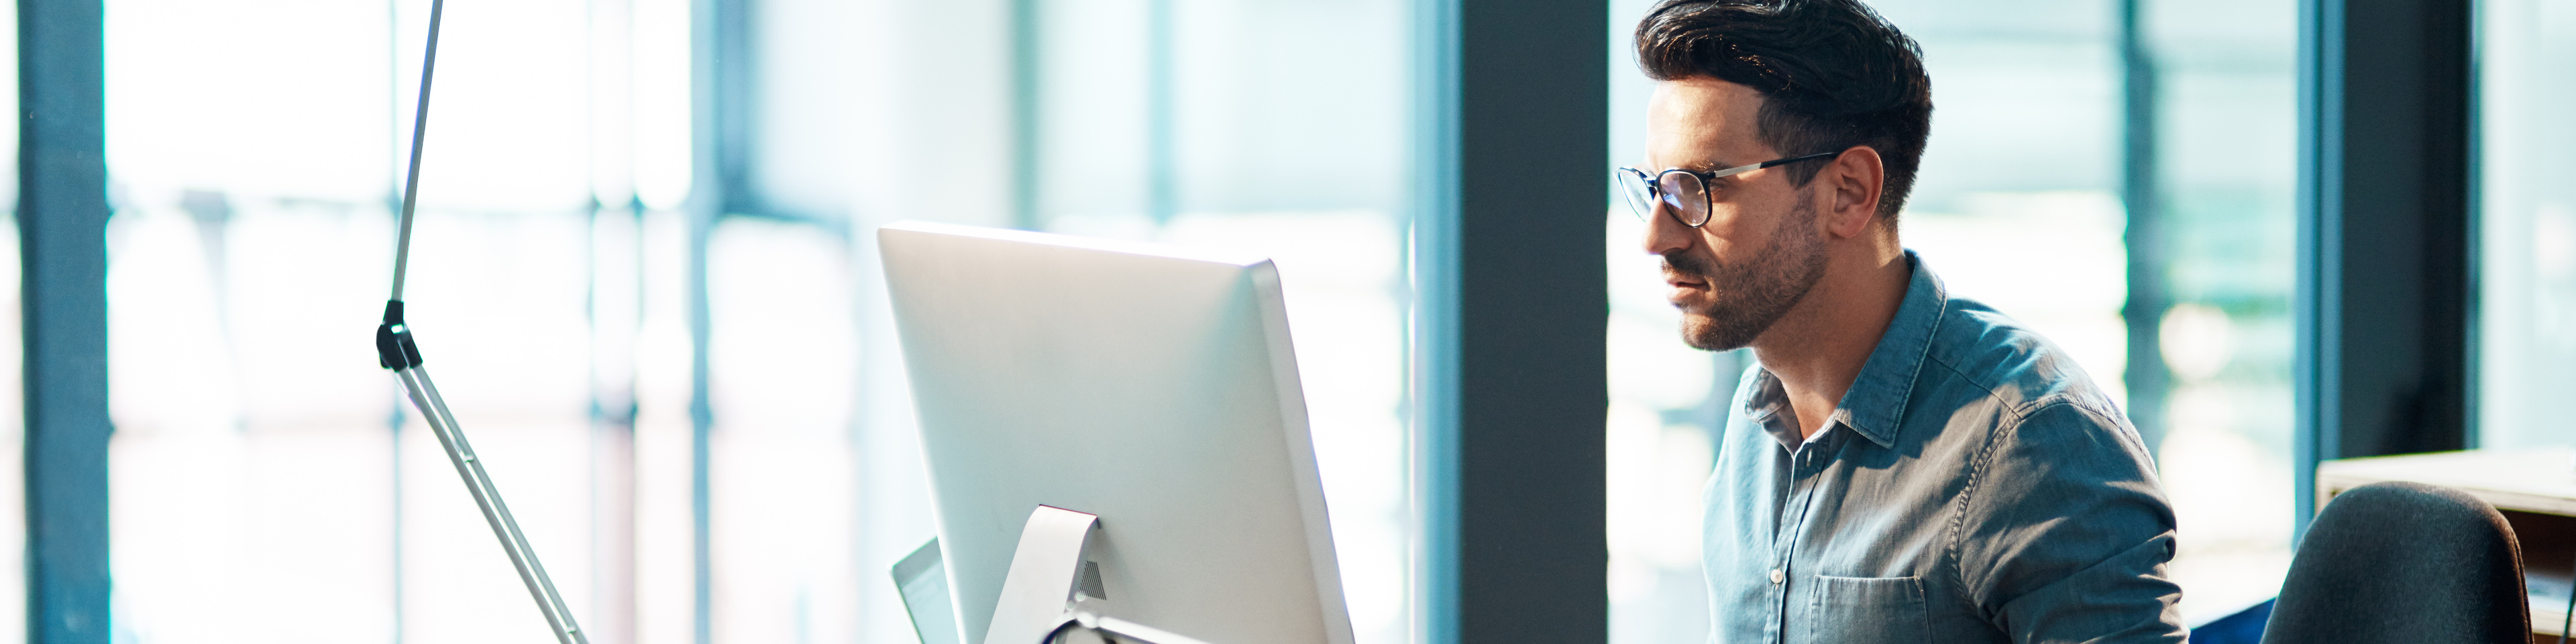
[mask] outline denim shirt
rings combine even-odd
[[[1796,418],[1777,378],[1757,365],[1741,381],[1707,493],[1703,553],[1717,644],[2076,642],[2182,642],[2186,635],[2175,606],[2181,592],[2164,574],[2175,547],[2175,522],[2140,437],[2118,409],[2059,348],[1990,307],[1948,295],[1940,280],[1909,250],[1913,276],[1901,306],[1817,441],[1802,444]]]

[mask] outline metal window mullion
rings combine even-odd
[[[104,158],[104,4],[97,0],[23,0],[18,4],[19,106],[20,137],[17,221],[20,233],[24,408],[24,468],[27,551],[27,641],[39,644],[104,644],[110,640],[108,485],[107,329],[105,225],[109,215]]]

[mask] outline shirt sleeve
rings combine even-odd
[[[2175,519],[2158,486],[2148,457],[2133,429],[2111,415],[2066,401],[2047,404],[2000,430],[1974,466],[1958,526],[1956,547],[1959,581],[1990,623],[2019,643],[2182,643],[2186,635],[2176,606],[2181,590],[2166,577],[2165,566],[2175,551]]]

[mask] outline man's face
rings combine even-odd
[[[1720,351],[1749,346],[1784,316],[1822,279],[1827,262],[1812,191],[1791,184],[1787,167],[1774,167],[1717,179],[1709,184],[1711,219],[1697,230],[1684,225],[1660,204],[1649,220],[1644,249],[1662,256],[1670,301],[1683,313],[1683,340],[1697,349]],[[1649,105],[1648,171],[1676,168],[1705,171],[1772,160],[1785,155],[1758,140],[1756,118],[1763,97],[1747,87],[1714,79],[1694,78],[1660,83]]]

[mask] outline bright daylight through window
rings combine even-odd
[[[1273,257],[1281,277],[1350,617],[1360,644],[1406,644],[1427,633],[1424,529],[1415,400],[1417,228],[1431,202],[1437,94],[1429,0],[456,0],[446,3],[407,302],[426,360],[593,643],[914,642],[889,566],[935,534],[912,405],[877,255],[876,227],[912,219],[1196,245]],[[368,344],[385,294],[431,0],[105,0],[111,552],[115,641],[139,643],[543,641],[544,626],[439,447]],[[2135,418],[2176,516],[2182,620],[2195,625],[2273,598],[2291,559],[2294,487],[2300,0],[1871,0],[1918,43],[1934,87],[1933,129],[1899,234],[1957,295],[1987,303],[2052,339]],[[2477,2],[2473,447],[2552,448],[2572,441],[2556,403],[2576,381],[2576,163],[2563,150],[2576,136],[2576,5],[2554,0]],[[1605,184],[1604,232],[1608,262],[1606,464],[1608,639],[1618,644],[1704,641],[1712,624],[1700,542],[1713,455],[1733,437],[1718,431],[1753,354],[1688,349],[1638,220]],[[0,225],[0,458],[0,551],[24,545],[18,228]],[[1609,167],[1640,164],[1652,83],[1636,67],[1631,32],[1654,0],[1607,1]],[[0,588],[0,633],[25,631],[23,586]]]
[[[747,14],[707,14],[690,0],[454,1],[446,4],[410,272],[409,320],[446,396],[593,643],[909,641],[914,633],[885,570],[932,535],[926,486],[874,255],[876,225],[913,218],[1228,247],[1274,256],[1281,268],[1354,625],[1363,643],[1392,644],[1409,638],[1408,445],[1403,416],[1411,5],[1396,0],[882,3],[774,0]],[[200,3],[113,0],[107,3],[111,223],[113,552],[118,638],[133,642],[528,641],[546,632],[433,438],[371,355],[367,337],[382,303],[430,1]]]
[[[2576,96],[2576,70],[2565,63],[2576,56],[2576,5],[2535,0],[2491,0],[2479,3],[2480,118],[2480,292],[2477,445],[2484,447],[2566,446],[2573,440],[2558,404],[2576,383],[2576,193],[2564,180],[2576,166],[2566,153],[2566,142],[2576,139],[2576,130],[2564,117],[2564,106]]]

